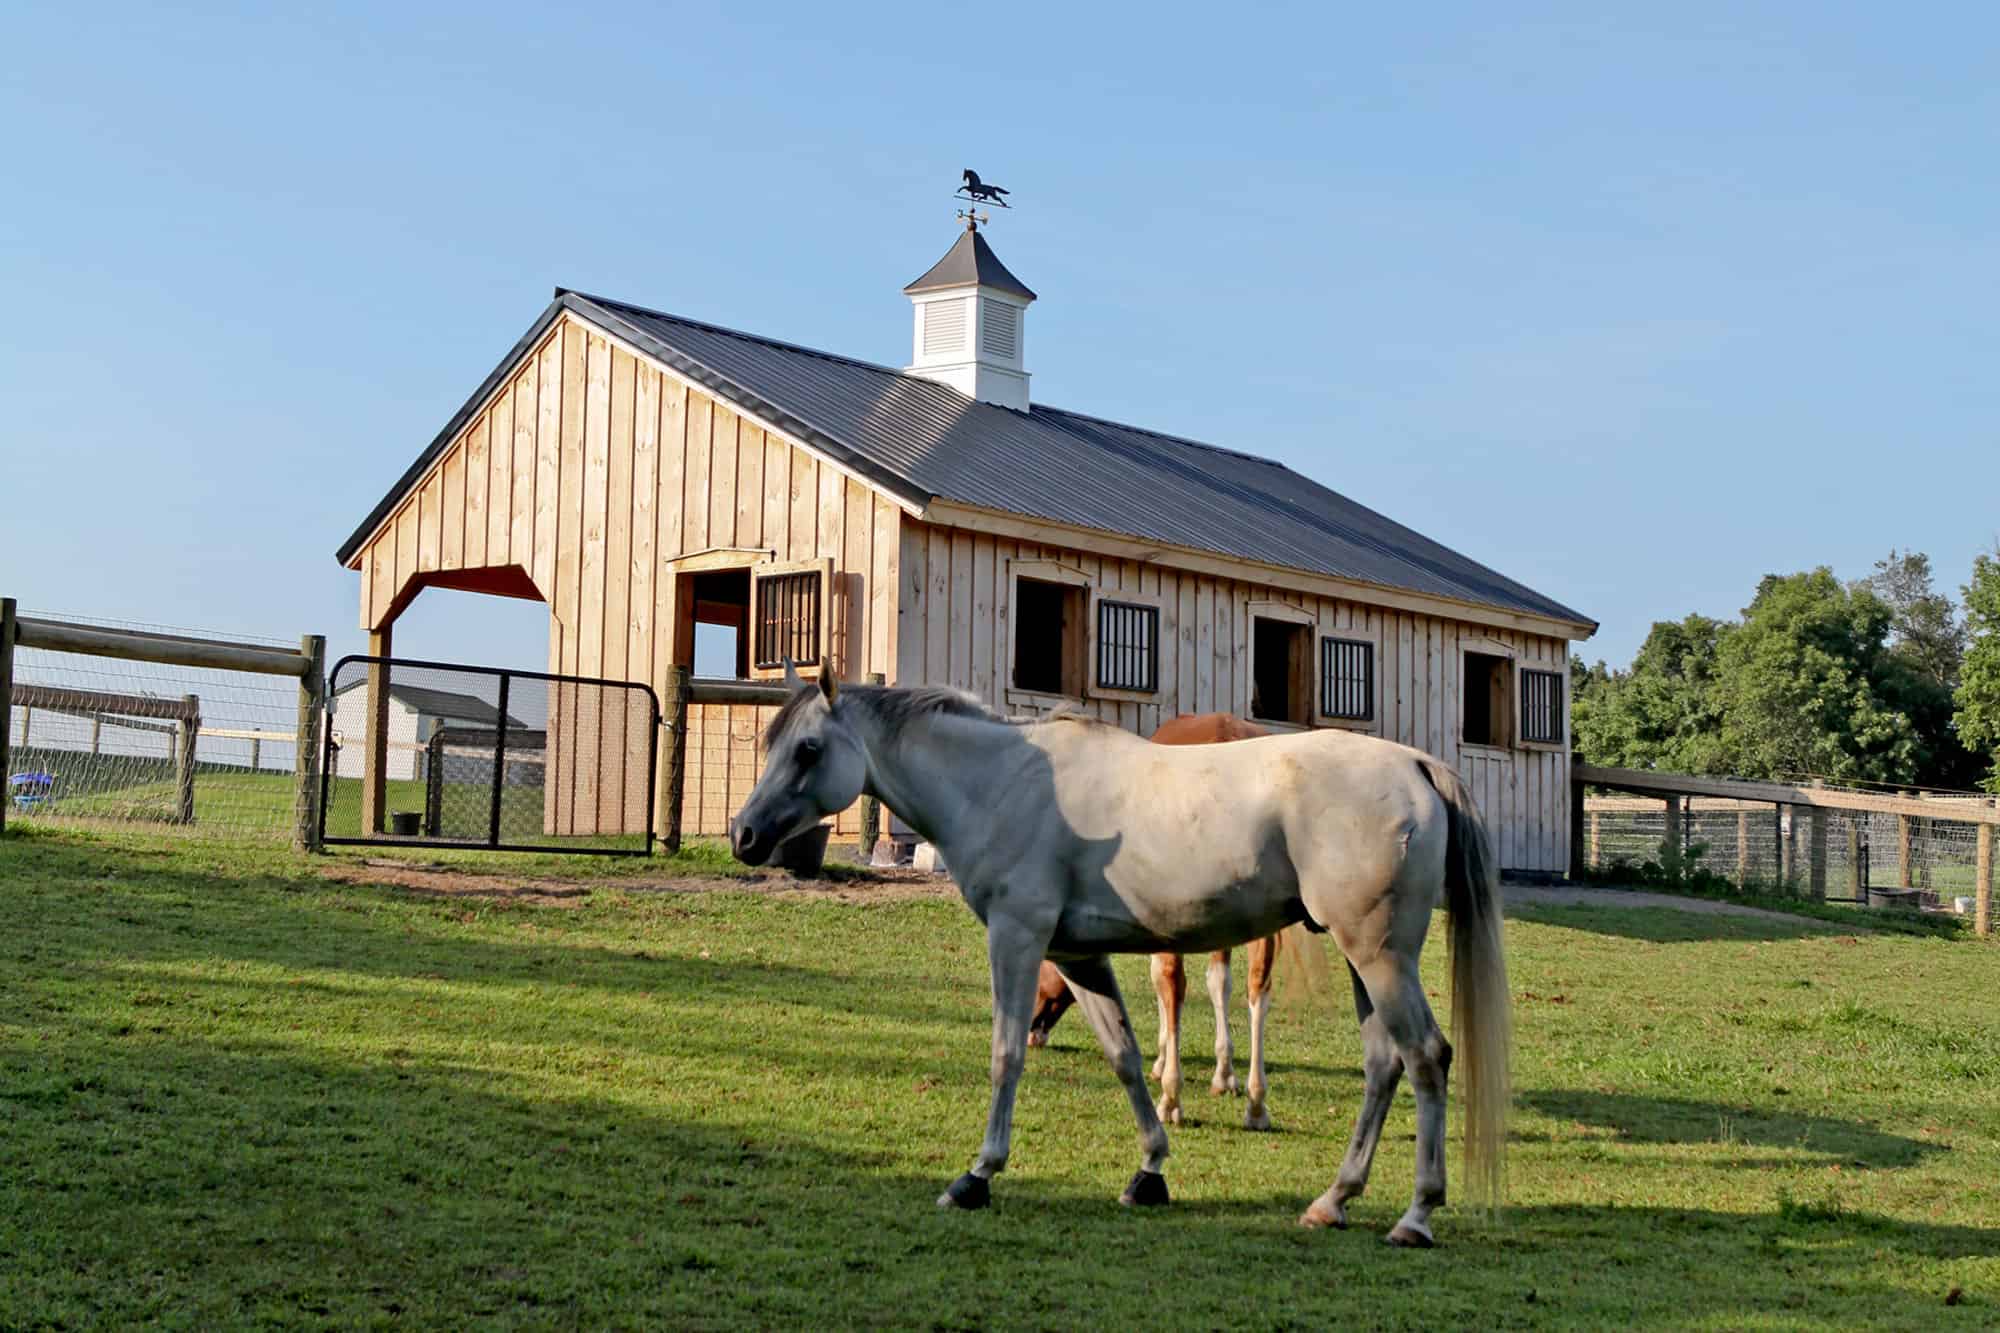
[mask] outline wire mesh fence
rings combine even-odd
[[[323,832],[329,843],[371,842],[501,849],[645,853],[653,837],[659,712],[652,690],[637,684],[395,659],[351,657],[337,663],[328,681],[330,717],[324,773]]]
[[[1878,903],[1905,895],[1909,905],[1952,908],[1976,893],[1978,827],[1953,818],[1955,799],[1938,798],[1939,814],[1929,817],[1691,797],[1680,802],[1678,853],[1682,867],[1732,881],[1835,902]],[[1589,797],[1585,803],[1584,857],[1587,868],[1599,871],[1666,863],[1669,857],[1667,802],[1645,797]]]
[[[210,835],[288,840],[298,831],[299,681],[292,677],[54,650],[22,644],[13,649],[13,686],[7,720],[9,740],[5,793],[10,819],[35,825],[126,824],[183,829]],[[208,642],[221,636],[173,627],[26,612],[27,619]],[[300,641],[238,635],[228,641],[297,652]]]

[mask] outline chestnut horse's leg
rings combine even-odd
[[[1161,1084],[1158,1114],[1167,1124],[1182,1124],[1181,1099],[1182,1075],[1179,1048],[1181,1016],[1186,986],[1184,966],[1180,955],[1173,953],[1154,953],[1150,961],[1150,974],[1158,998],[1160,1027],[1159,1050],[1153,1069],[1154,1076]]]
[[[1257,1131],[1267,1131],[1273,1128],[1266,1104],[1267,1087],[1264,1060],[1264,1035],[1265,1021],[1271,1005],[1271,983],[1278,942],[1276,936],[1267,936],[1251,942],[1248,948],[1248,975],[1249,1047],[1248,1098],[1245,1115],[1245,1128]]]
[[[1211,1082],[1211,1094],[1236,1094],[1240,1090],[1233,1068],[1233,1049],[1228,1024],[1231,991],[1230,950],[1222,949],[1212,953],[1207,969],[1206,982],[1214,1013],[1216,1031],[1214,1049],[1216,1065]]]
[[[1141,1167],[1119,1199],[1123,1204],[1164,1204],[1169,1200],[1160,1169],[1168,1153],[1168,1137],[1149,1095],[1144,1078],[1142,1057],[1109,961],[1100,957],[1059,964],[1077,995],[1078,1005],[1096,1034],[1106,1056],[1128,1096],[1135,1115],[1143,1154]]]
[[[1053,1027],[1074,1001],[1070,988],[1057,967],[1044,959],[1040,967],[1033,1014],[1027,1040],[1030,1047],[1046,1047]]]

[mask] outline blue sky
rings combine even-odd
[[[2000,531],[2000,378],[1991,373],[2000,243],[1999,12],[1987,6],[1674,5],[1649,16],[1526,3],[1500,7],[733,6],[714,8],[328,6],[315,13],[48,5],[12,8],[0,118],[8,126],[0,272],[15,309],[0,372],[0,589],[35,609],[290,637],[310,629],[356,651],[356,581],[331,554],[562,284],[890,364],[908,358],[910,314],[899,289],[951,244],[956,173],[969,164],[1016,194],[989,234],[1010,267],[1039,292],[1025,343],[1037,399],[1272,456],[1601,620],[1583,654],[1624,664],[1655,619],[1738,610],[1762,574],[1826,564],[1853,578],[1892,547],[1927,550],[1951,592]],[[397,649],[413,655],[541,666],[546,632],[540,606],[429,591],[399,624]]]

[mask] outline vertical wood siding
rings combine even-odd
[[[1251,602],[1279,602],[1312,616],[1318,633],[1361,638],[1376,644],[1377,722],[1374,733],[1442,757],[1464,776],[1489,824],[1501,862],[1506,868],[1560,872],[1567,866],[1568,754],[1562,751],[1461,747],[1458,680],[1464,648],[1512,655],[1520,667],[1566,672],[1567,641],[1331,598],[1316,597],[1218,577],[932,526],[904,518],[896,548],[900,559],[893,678],[957,686],[1005,713],[1033,711],[1035,705],[1009,696],[1012,562],[1047,559],[1086,573],[1100,590],[1145,598],[1161,608],[1159,686],[1155,702],[1085,697],[1085,711],[1144,735],[1173,715],[1218,711],[1246,715],[1251,691]]]

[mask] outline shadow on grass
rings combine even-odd
[[[1731,1143],[1804,1150],[1844,1164],[1878,1168],[1906,1168],[1945,1147],[1886,1132],[1866,1123],[1823,1116],[1787,1114],[1698,1100],[1570,1090],[1538,1090],[1519,1094],[1517,1103],[1546,1117],[1614,1130],[1621,1141],[1651,1144]]]
[[[1646,904],[1525,902],[1507,904],[1506,914],[1509,918],[1596,934],[1660,943],[1687,943],[1726,940],[1788,940],[1856,934],[1855,928],[1805,917],[1738,915]]]

